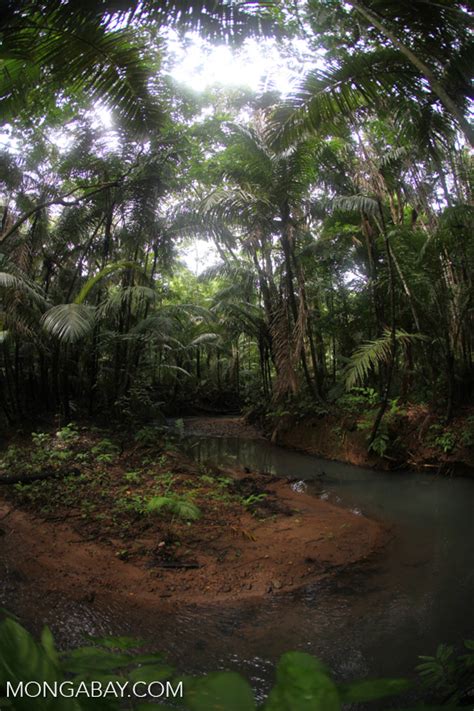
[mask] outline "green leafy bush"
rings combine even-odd
[[[470,447],[474,446],[474,416],[468,416],[466,420],[465,424],[460,434],[460,442],[462,446]]]
[[[118,454],[119,450],[117,446],[110,440],[105,437],[92,447],[91,452],[95,458],[97,462],[101,463],[106,464],[112,463]]]
[[[464,643],[467,653],[456,657],[453,646],[443,644],[439,645],[434,656],[421,656],[422,662],[416,667],[426,686],[435,690],[439,694],[446,698],[450,704],[458,704],[466,688],[473,684],[474,666],[474,640],[468,640]]]
[[[263,705],[257,706],[250,684],[236,672],[215,672],[199,677],[177,676],[175,670],[165,663],[161,654],[140,652],[141,642],[127,637],[89,638],[88,645],[63,653],[57,650],[50,630],[45,627],[39,643],[16,621],[7,616],[0,625],[0,688],[5,694],[7,681],[14,685],[20,682],[34,681],[53,683],[71,680],[76,689],[82,684],[89,688],[92,681],[113,682],[162,681],[169,680],[176,684],[181,682],[184,695],[183,703],[174,700],[172,707],[185,711],[266,711],[341,711],[348,704],[368,703],[399,695],[412,687],[406,679],[390,678],[367,680],[338,684],[333,680],[327,667],[311,655],[301,652],[288,652],[281,657],[276,670],[276,681]],[[435,657],[424,657],[419,669],[428,687],[440,694],[448,694],[445,706],[416,706],[411,709],[435,711],[444,707],[456,708],[464,689],[469,689],[474,663],[474,642],[465,642],[468,654],[456,658],[451,647],[440,646]],[[94,709],[117,711],[122,705],[114,698],[93,699],[81,694],[76,698],[0,698],[1,707],[23,711],[87,711]],[[150,711],[168,706],[139,703],[127,698],[127,708],[136,711]],[[387,702],[387,708],[393,708],[393,702]]]
[[[173,495],[153,496],[146,504],[144,509],[147,514],[160,514],[165,511],[169,511],[172,515],[189,521],[193,521],[199,519],[201,515],[200,509],[193,503],[186,498]]]
[[[385,454],[390,444],[390,438],[386,431],[379,431],[374,439],[370,444],[369,451],[374,451],[378,456],[383,457]]]
[[[360,411],[361,407],[374,406],[379,402],[379,396],[376,390],[370,387],[353,387],[349,392],[344,394],[338,398],[337,402],[338,406],[351,412],[356,412]]]
[[[431,441],[435,446],[440,448],[445,453],[449,453],[453,451],[457,443],[456,435],[450,429],[444,429],[440,424],[435,424],[430,426],[429,430],[428,441]]]
[[[56,438],[60,440],[65,443],[71,443],[77,441],[79,437],[79,434],[76,426],[73,422],[68,424],[56,432]]]

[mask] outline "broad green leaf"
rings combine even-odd
[[[105,647],[109,649],[119,649],[123,650],[140,648],[144,644],[143,640],[125,636],[117,636],[103,637],[87,636],[88,640],[98,646]]]
[[[356,702],[369,701],[401,693],[413,685],[408,680],[402,679],[376,679],[370,680],[359,681],[345,685],[340,685],[338,688],[342,702]]]
[[[327,668],[311,655],[300,652],[290,652],[282,655],[277,668],[277,681],[275,686],[272,690],[264,707],[264,711],[339,711],[341,707],[339,693],[334,683],[328,675]]]
[[[67,654],[63,662],[64,669],[69,672],[76,673],[86,673],[90,671],[104,672],[111,671],[128,666],[134,661],[132,655],[116,654],[94,647],[85,647],[74,650]]]
[[[90,333],[93,329],[95,318],[95,311],[93,307],[80,304],[70,303],[72,304],[59,304],[49,309],[43,316],[41,320],[44,329],[48,332],[62,341],[70,343],[76,342]]]
[[[59,663],[59,658],[54,643],[54,639],[51,631],[48,627],[44,627],[41,634],[41,642],[42,646],[52,663],[57,667]]]
[[[41,647],[37,645],[30,633],[19,624],[11,618],[7,618],[0,625],[0,683],[4,683],[8,680],[39,680],[51,681],[57,678],[56,669]]]
[[[141,681],[148,684],[157,681],[162,681],[170,678],[174,672],[173,668],[167,665],[154,666],[150,665],[145,665],[132,670],[129,674],[129,679],[134,682]]]
[[[247,681],[234,672],[218,672],[209,674],[199,679],[185,679],[184,686],[186,707],[191,711],[255,711],[255,703],[252,691]]]

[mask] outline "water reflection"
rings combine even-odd
[[[253,470],[267,471],[299,483],[305,481],[309,492],[361,514],[379,519],[391,527],[392,539],[372,572],[364,569],[360,576],[352,573],[329,585],[329,589],[318,586],[293,599],[291,603],[277,602],[277,612],[273,618],[278,635],[266,634],[273,611],[265,609],[258,620],[261,644],[279,647],[278,638],[286,637],[286,647],[305,644],[345,675],[348,663],[342,650],[350,650],[351,667],[357,666],[362,673],[368,669],[373,673],[402,673],[416,662],[417,654],[428,653],[440,642],[460,642],[474,632],[474,553],[472,545],[473,523],[472,509],[474,482],[466,479],[451,479],[405,472],[379,472],[327,461],[276,447],[264,441],[243,441],[232,438],[197,438],[190,436],[191,454],[201,463],[247,466]]]

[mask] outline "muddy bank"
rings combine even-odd
[[[389,420],[387,430],[387,449],[383,456],[367,450],[368,430],[365,424],[368,412],[352,413],[341,412],[314,417],[296,418],[288,414],[277,419],[263,422],[263,430],[267,438],[276,444],[308,453],[321,458],[340,461],[360,466],[385,470],[404,469],[448,475],[474,476],[474,411],[467,411],[453,420],[449,425],[443,424],[438,417],[423,406],[411,406],[401,414]]]
[[[237,517],[208,522],[208,530],[196,532],[187,539],[187,561],[168,565],[148,559],[120,560],[110,545],[88,540],[66,523],[45,521],[26,512],[12,509],[10,503],[3,501],[0,509],[1,527],[0,547],[2,567],[20,586],[33,586],[36,595],[45,598],[60,593],[71,599],[92,603],[116,596],[138,603],[160,605],[165,601],[209,604],[251,598],[293,590],[330,576],[333,572],[366,558],[383,544],[386,534],[378,523],[336,507],[309,496],[292,491],[286,482],[272,482],[265,487],[278,504],[279,513],[260,521],[247,512]],[[137,542],[143,546],[156,545],[160,542],[144,536]]]

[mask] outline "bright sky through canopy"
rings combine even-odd
[[[299,62],[295,57],[291,60],[284,56],[274,40],[263,40],[248,39],[240,50],[234,50],[226,45],[206,45],[198,35],[189,33],[184,44],[176,35],[170,34],[168,41],[168,47],[174,59],[169,73],[175,80],[188,86],[199,92],[215,85],[248,88],[258,93],[268,90],[275,90],[284,95],[294,90],[305,72],[311,67],[322,64],[322,59],[308,63],[308,49],[304,41],[298,39],[293,47],[301,56],[306,55],[306,62]],[[203,240],[193,240],[189,247],[183,251],[181,259],[193,273],[198,274],[211,265],[220,260],[213,245]]]
[[[211,86],[217,84],[232,87],[246,87],[257,92],[272,89],[284,94],[289,93],[301,79],[303,68],[300,63],[285,57],[274,40],[262,40],[248,39],[240,50],[234,50],[226,45],[206,45],[197,34],[187,34],[185,45],[175,35],[169,38],[168,45],[174,59],[170,74],[176,80],[186,84],[197,91],[202,91]],[[293,48],[302,53],[308,48],[300,39]]]

